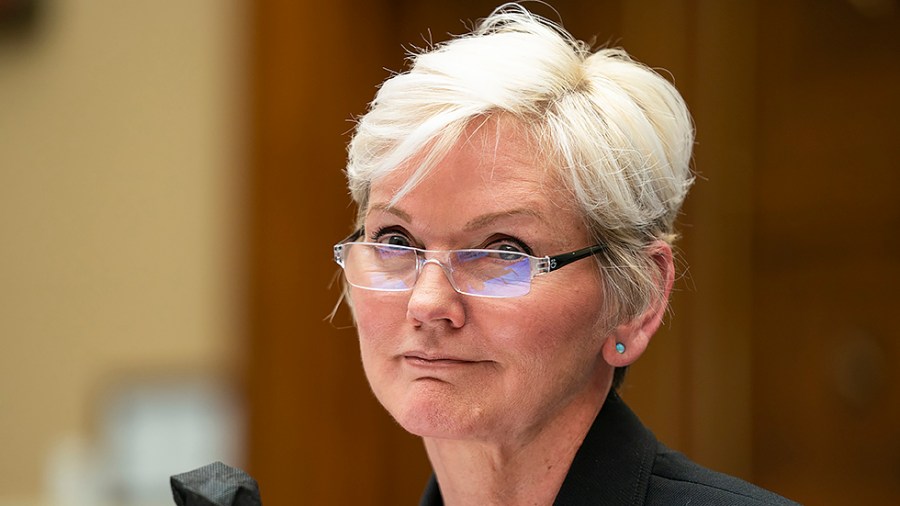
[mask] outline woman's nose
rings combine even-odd
[[[463,294],[457,293],[452,284],[449,271],[439,262],[432,259],[423,264],[409,299],[407,317],[417,325],[447,324],[453,328],[460,328],[465,322],[465,308],[462,300]]]

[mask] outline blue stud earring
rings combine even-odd
[[[619,342],[617,342],[615,346],[616,351],[620,354],[624,354],[625,350],[625,346],[623,343]]]

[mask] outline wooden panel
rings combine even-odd
[[[356,336],[343,312],[334,326],[325,320],[338,298],[337,287],[329,289],[338,268],[331,262],[331,246],[350,230],[354,212],[348,205],[342,171],[351,115],[360,113],[387,72],[374,63],[384,60],[385,22],[376,1],[357,6],[342,2],[277,2],[252,2],[255,38],[251,54],[252,144],[249,179],[251,202],[248,303],[249,307],[247,393],[249,413],[249,460],[251,473],[258,477],[266,504],[414,504],[429,473],[420,442],[402,432],[373,399],[361,370]]]
[[[898,375],[900,325],[892,315],[900,305],[900,242],[896,233],[900,228],[900,172],[896,163],[900,156],[900,16],[895,2],[804,1],[767,2],[759,63],[761,80],[760,157],[755,199],[755,333],[756,473],[762,483],[810,504],[888,504],[900,497],[900,386]]]
[[[750,304],[751,299],[752,261],[750,255],[752,206],[750,190],[754,167],[753,147],[755,82],[756,16],[755,2],[721,2],[714,0],[697,0],[695,4],[693,37],[691,48],[693,75],[690,103],[697,126],[696,164],[699,177],[686,209],[691,228],[685,239],[694,291],[690,295],[688,332],[691,346],[690,373],[690,455],[704,465],[752,480],[751,369],[752,314]]]

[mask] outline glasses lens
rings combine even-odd
[[[450,260],[454,280],[459,291],[467,294],[492,297],[513,297],[525,295],[530,291],[532,272],[530,257],[523,253],[493,250],[457,250],[452,253]]]
[[[414,250],[399,246],[347,243],[343,245],[345,277],[350,284],[357,287],[385,291],[402,291],[411,289],[415,283],[416,273],[416,254]]]

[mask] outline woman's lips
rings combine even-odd
[[[413,364],[427,366],[446,366],[468,364],[476,363],[475,361],[471,361],[451,358],[428,358],[406,355],[405,354],[404,360]]]
[[[470,365],[480,364],[486,362],[481,360],[472,360],[451,356],[434,355],[414,353],[410,353],[401,355],[403,363],[419,368],[438,369],[451,368]]]

